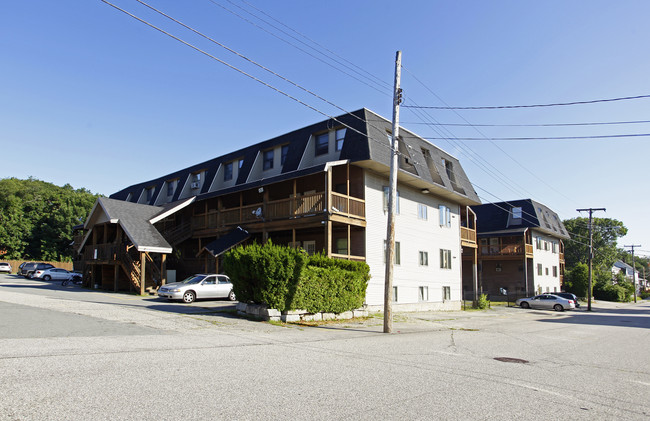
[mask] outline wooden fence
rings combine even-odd
[[[49,261],[27,260],[0,260],[0,262],[6,262],[10,264],[12,268],[12,273],[16,273],[21,263],[26,262],[49,263],[58,268],[62,268],[72,272],[73,268],[73,262],[59,262]]]

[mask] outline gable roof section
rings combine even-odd
[[[544,205],[531,199],[525,199],[511,201],[485,204],[471,207],[476,214],[477,218],[477,234],[480,235],[519,228],[533,228],[549,235],[564,239],[570,238],[561,220],[556,213]],[[521,208],[522,212],[522,217],[519,221],[512,218],[512,208]]]
[[[164,210],[159,207],[139,204],[102,197],[100,197],[95,204],[85,224],[85,228],[90,228],[80,247],[83,247],[89,237],[91,230],[97,221],[102,221],[119,224],[138,251],[145,252],[171,253],[172,248],[157,230],[150,221]]]

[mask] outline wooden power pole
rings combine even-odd
[[[627,247],[631,248],[632,253],[633,263],[632,268],[633,266],[633,272],[632,277],[633,275],[634,295],[634,301],[636,304],[637,300],[637,292],[636,275],[635,260],[635,256],[634,251],[635,247],[641,247],[641,245],[624,245],[624,247],[629,248]]]
[[[592,310],[591,306],[592,300],[592,269],[593,249],[593,245],[592,224],[593,220],[592,215],[594,211],[606,211],[606,208],[587,208],[585,209],[577,209],[578,212],[585,211],[589,211],[589,226],[588,224],[589,232],[589,248],[588,263],[589,261],[588,272],[588,306],[587,310],[590,311]]]
[[[385,255],[386,260],[385,267],[384,327],[383,333],[392,333],[392,322],[393,266],[395,251],[395,218],[398,163],[399,129],[399,105],[401,101],[401,90],[400,86],[401,66],[401,51],[397,51],[396,55],[393,106],[390,171],[389,182],[388,214],[387,229],[387,235]]]

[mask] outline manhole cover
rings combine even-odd
[[[529,361],[522,359],[515,358],[509,357],[495,357],[494,359],[498,361],[512,363],[517,363],[524,364],[529,363]]]

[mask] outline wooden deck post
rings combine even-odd
[[[141,269],[140,276],[140,295],[144,295],[145,293],[145,271],[146,261],[145,254],[144,252],[140,252]]]
[[[161,285],[165,285],[167,281],[166,264],[166,255],[164,252],[161,256],[161,270],[160,268],[161,276]]]
[[[332,190],[331,186],[332,182],[332,170],[329,166],[326,173],[325,185],[326,183],[325,201],[326,201],[325,205],[326,225],[325,229],[326,245],[326,253],[327,257],[331,257],[332,253],[332,223],[330,218],[331,212],[331,206]]]
[[[114,292],[117,292],[118,286],[119,269],[119,265],[118,264],[114,264]]]

